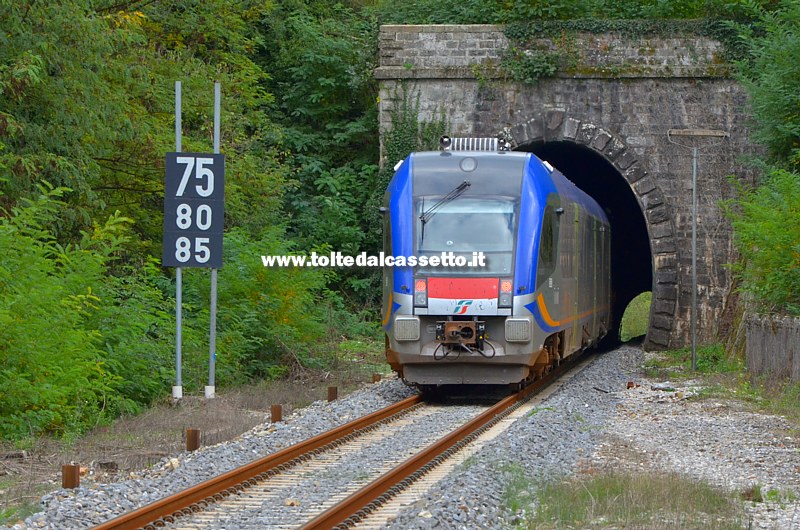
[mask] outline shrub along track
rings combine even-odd
[[[555,381],[575,364],[565,363],[542,379],[490,406],[425,404],[420,396],[413,396],[388,407],[185,490],[98,526],[96,530],[114,530],[161,527],[173,523],[175,528],[217,528],[221,525],[260,528],[317,528],[348,527],[364,520],[409,487],[515,411],[538,392]]]

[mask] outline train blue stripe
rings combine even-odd
[[[413,233],[415,217],[412,202],[412,186],[411,171],[414,154],[412,154],[405,159],[396,173],[389,186],[390,202],[390,211],[392,231],[392,246],[391,251],[393,256],[413,256]],[[413,287],[413,272],[411,267],[394,267],[393,272],[394,291],[406,294],[410,294]]]
[[[551,175],[538,158],[530,156],[524,170],[521,193],[519,223],[517,241],[532,242],[532,245],[518,244],[515,257],[514,294],[520,296],[532,293],[537,289],[536,283],[536,274],[537,258],[539,254],[540,232],[546,197],[551,193],[557,193],[557,189],[553,183]]]

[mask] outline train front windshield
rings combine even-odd
[[[484,252],[485,267],[430,267],[418,267],[418,273],[425,275],[473,275],[504,276],[512,274],[516,219],[516,202],[510,198],[485,198],[459,197],[437,206],[442,197],[418,197],[415,202],[416,218],[416,256],[436,256],[452,252],[454,256],[462,256],[471,261],[474,251]]]

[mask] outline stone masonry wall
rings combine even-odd
[[[432,120],[444,111],[451,136],[492,136],[505,131],[517,146],[553,141],[578,143],[596,151],[614,165],[633,191],[646,220],[652,254],[653,278],[653,302],[646,348],[682,347],[690,343],[691,261],[691,149],[672,144],[667,137],[668,129],[720,129],[731,135],[722,141],[702,140],[698,168],[698,332],[700,341],[714,340],[732,282],[726,265],[733,259],[730,225],[721,212],[719,201],[733,196],[729,175],[751,182],[755,175],[742,164],[743,157],[754,152],[747,127],[746,98],[742,87],[724,75],[728,68],[720,61],[720,43],[703,37],[627,39],[617,35],[578,35],[581,62],[569,71],[528,86],[509,82],[495,68],[508,44],[501,27],[485,25],[464,26],[383,26],[380,37],[380,67],[374,72],[380,83],[380,123],[383,131],[391,127],[391,112],[406,93],[419,97],[421,120]]]
[[[567,70],[570,77],[695,77],[725,76],[730,71],[722,58],[722,47],[719,42],[702,37],[658,38],[641,38],[633,40],[614,33],[599,34],[579,33],[566,43],[543,39],[536,40],[537,49],[546,50],[566,48],[576,56],[577,64]],[[376,73],[378,79],[461,78],[475,78],[475,65],[490,66],[498,64],[509,44],[500,27],[493,25],[415,25],[401,26],[387,25],[382,27],[380,35],[380,66]]]

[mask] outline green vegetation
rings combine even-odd
[[[691,350],[687,348],[661,352],[645,364],[645,372],[648,377],[663,380],[701,380],[703,387],[697,396],[698,399],[713,397],[718,398],[732,398],[741,400],[764,412],[783,416],[796,426],[800,426],[800,383],[783,382],[779,383],[756,380],[754,383],[746,372],[744,360],[739,356],[726,352],[721,344],[700,345],[697,349],[696,372],[691,372]]]
[[[696,352],[696,364],[697,372],[693,374],[690,370],[691,366],[691,348],[685,348],[677,350],[668,350],[660,353],[658,357],[650,360],[646,363],[646,369],[650,371],[648,375],[664,378],[676,378],[681,377],[690,378],[698,374],[738,373],[742,371],[744,367],[743,362],[740,358],[729,356],[720,343],[698,346]]]
[[[21,505],[0,509],[0,522],[9,521],[16,521],[23,520],[27,517],[40,511],[40,507],[38,503],[29,502]],[[0,482],[0,489],[4,486],[2,482]]]
[[[625,19],[631,20],[640,19],[647,25],[650,20],[679,19],[714,19],[735,17],[752,2],[733,2],[722,0],[689,0],[667,1],[639,0],[627,2],[616,2],[609,0],[578,1],[572,0],[536,0],[525,2],[510,2],[503,0],[417,0],[412,2],[392,2],[390,9],[388,1],[382,12],[382,23],[425,24],[469,24],[490,23],[501,24],[545,20],[572,21],[578,19],[600,21],[596,23],[603,25],[603,21]]]
[[[770,308],[797,312],[797,208],[798,120],[797,104],[798,2],[697,0],[628,2],[556,0],[519,3],[500,1],[346,1],[292,0],[284,2],[157,1],[66,0],[58,3],[0,0],[0,241],[4,249],[0,272],[0,434],[10,440],[45,433],[73,436],[122,413],[134,412],[166,396],[174,376],[174,271],[160,267],[164,153],[174,149],[173,82],[183,80],[183,149],[208,152],[212,125],[212,80],[223,85],[221,146],[226,158],[225,265],[220,273],[217,385],[223,387],[313,368],[329,368],[352,353],[340,341],[378,339],[379,270],[265,269],[259,255],[335,250],[345,253],[376,252],[381,244],[379,207],[390,172],[378,168],[377,86],[371,74],[377,62],[377,38],[379,23],[509,23],[508,32],[520,41],[547,30],[560,39],[557,54],[521,55],[509,63],[515,78],[534,80],[568,64],[572,32],[615,29],[637,33],[673,27],[672,18],[699,31],[727,31],[726,46],[737,51],[741,78],[751,93],[758,135],[768,149],[763,190],[743,190],[740,201],[729,205],[744,260],[737,269],[744,288]],[[188,393],[202,389],[207,368],[208,271],[186,270],[184,285],[184,384]],[[384,131],[384,154],[392,162],[433,141],[446,127],[446,115],[421,124],[412,86],[401,87],[391,130]]]
[[[609,470],[546,483],[537,489],[538,509],[527,521],[527,528],[545,529],[568,528],[641,527],[652,529],[744,529],[746,518],[739,499],[735,494],[724,492],[706,484],[676,474],[629,472]],[[520,489],[510,495],[518,499]]]
[[[766,157],[758,162],[764,176],[756,189],[741,189],[738,199],[727,204],[733,223],[737,246],[742,258],[734,269],[741,281],[741,287],[759,310],[800,315],[800,225],[798,221],[800,206],[800,101],[800,66],[796,59],[800,50],[800,1],[784,0],[769,10],[754,5],[750,6],[753,23],[733,25],[738,31],[742,47],[747,53],[739,63],[739,78],[749,92],[755,136],[766,149]]]
[[[750,294],[761,310],[768,312],[784,312],[800,316],[800,224],[800,173],[782,168],[772,167],[767,169],[761,185],[753,189],[741,188],[737,200],[728,203],[728,211],[733,220],[737,246],[743,259],[733,267],[741,282],[741,290]]]
[[[624,342],[646,334],[649,324],[650,311],[652,295],[651,291],[640,294],[631,301],[624,312],[620,328],[620,339]]]
[[[766,491],[762,485],[757,484],[747,489],[742,495],[745,500],[756,502],[767,502],[776,503],[781,505],[788,503],[797,501],[798,497],[796,493],[792,490],[772,489],[766,489]]]
[[[346,252],[375,249],[380,238],[364,239],[369,220],[362,206],[377,193],[377,130],[371,72],[376,42],[374,18],[361,18],[359,9],[324,3],[204,2],[92,2],[69,0],[57,3],[0,1],[0,209],[0,242],[5,250],[0,266],[0,437],[15,439],[45,433],[71,437],[122,413],[134,412],[168,394],[174,375],[174,271],[160,268],[164,152],[174,151],[173,82],[183,80],[183,148],[187,151],[210,151],[212,80],[220,80],[223,86],[221,147],[227,158],[225,262],[219,278],[217,386],[226,387],[254,379],[279,377],[297,368],[325,367],[335,360],[335,344],[346,337],[376,338],[378,325],[369,325],[376,290],[329,270],[263,268],[258,256],[334,248]],[[202,388],[207,373],[208,271],[186,270],[184,276],[184,386],[189,393]]]

